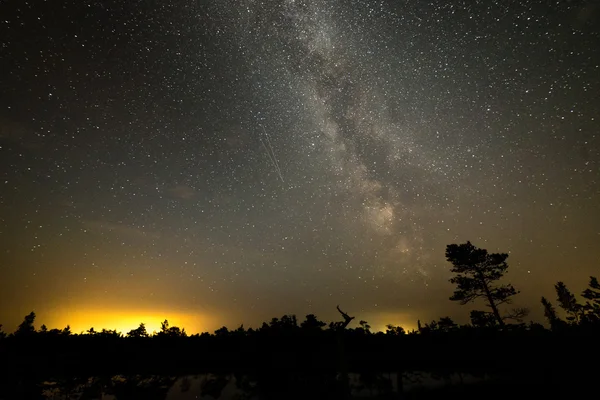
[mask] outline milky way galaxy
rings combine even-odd
[[[543,294],[552,298],[552,284],[562,279],[579,292],[600,264],[600,95],[600,7],[593,1],[358,1],[269,0],[192,1],[13,1],[0,3],[0,321],[10,328],[32,309],[49,325],[80,324],[82,329],[99,321],[81,315],[127,315],[134,327],[146,315],[177,318],[191,331],[212,330],[224,324],[254,326],[277,315],[314,313],[326,321],[336,318],[336,304],[378,329],[389,323],[413,327],[417,321],[451,315],[461,322],[470,310],[484,305],[459,306],[447,300],[453,291],[444,252],[447,244],[470,241],[491,251],[510,252],[508,279],[522,292],[514,303],[532,308],[532,319],[541,318],[538,300]]]

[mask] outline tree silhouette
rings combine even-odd
[[[344,330],[350,323],[356,317],[351,317],[347,314],[342,311],[339,306],[336,307],[338,311],[342,316],[344,319],[344,321],[338,322],[332,322],[330,325],[331,328],[338,330]]]
[[[369,322],[362,320],[360,321],[359,322],[360,328],[358,329],[362,329],[364,333],[369,334],[371,333],[370,328],[371,330],[371,326],[367,323]]]
[[[248,332],[245,329],[243,324],[241,324],[236,330],[231,332],[231,334],[237,336],[237,337],[241,337],[245,336]],[[248,330],[251,331],[251,330],[252,329]]]
[[[172,326],[174,327],[170,327],[168,331],[168,336],[173,337],[186,337],[187,335],[186,331],[185,333],[185,328],[180,328],[176,326]]]
[[[62,334],[63,332],[63,330],[55,328],[42,332],[45,334],[52,337],[56,337]]]
[[[458,328],[458,325],[449,317],[443,317],[438,320],[440,321],[435,321],[435,320],[428,324],[422,326],[420,320],[418,322],[418,328],[420,333],[426,335],[432,332],[449,332],[453,330]]]
[[[271,331],[284,331],[288,332],[293,330],[298,327],[297,323],[297,319],[295,315],[285,315],[280,318],[282,319],[276,318],[272,318],[268,326]]]
[[[563,282],[557,282],[555,288],[557,295],[557,300],[560,306],[567,314],[566,318],[570,323],[577,324],[580,322],[581,316],[583,309],[582,305],[578,303],[575,297],[566,286]]]
[[[35,333],[34,320],[35,322],[36,314],[32,311],[31,313],[26,316],[25,315],[24,321],[20,324],[15,332],[15,336],[28,336]]]
[[[144,323],[140,323],[139,327],[130,331],[127,333],[127,337],[138,338],[144,337],[148,337],[149,335],[148,334]]]
[[[405,329],[399,326],[395,326],[391,324],[388,324],[386,327],[386,335],[399,336],[404,335],[406,334]]]
[[[220,337],[225,337],[229,335],[229,331],[227,327],[224,326],[214,331],[214,335]]]
[[[544,308],[544,315],[548,321],[552,330],[556,330],[560,328],[560,327],[564,325],[564,321],[557,316],[556,311],[552,303],[548,301],[545,297],[541,297],[541,302]]]
[[[450,317],[446,316],[439,319],[438,323],[438,327],[441,331],[446,332],[452,331],[453,330],[457,328],[458,326]]]
[[[344,320],[343,322],[331,322],[330,327],[336,332],[337,340],[338,366],[340,370],[341,382],[344,391],[343,398],[351,398],[350,384],[347,361],[346,358],[346,352],[343,337],[343,333],[346,328],[355,317],[347,314],[340,309],[339,305],[336,306],[337,311],[341,314]]]
[[[600,321],[600,284],[596,277],[591,276],[589,286],[581,295],[587,300],[585,305],[583,307],[586,317],[587,321],[596,323]]]
[[[156,336],[161,337],[183,337],[187,336],[187,334],[184,329],[175,326],[171,327],[169,324],[168,320],[165,319],[161,324],[161,329],[156,335]]]
[[[165,319],[161,324],[161,329],[160,334],[162,334],[167,335],[169,330],[169,323],[167,319]]]
[[[498,322],[494,314],[489,312],[477,310],[472,310],[470,314],[470,319],[472,325],[479,328],[483,328],[494,327]]]
[[[117,332],[116,330],[108,330],[104,328],[103,328],[101,332],[97,332],[96,335],[101,338],[118,338],[122,337],[121,332]]]
[[[4,325],[0,324],[0,339],[2,339],[6,337],[7,335],[5,334],[7,333],[2,330],[2,326]]]
[[[311,330],[320,330],[327,325],[325,322],[318,320],[316,316],[313,314],[307,314],[306,317],[305,321],[302,322],[300,326],[304,329]]]
[[[503,253],[489,253],[484,249],[477,248],[469,242],[460,245],[454,244],[448,245],[446,251],[446,259],[454,265],[451,271],[457,275],[450,279],[450,282],[456,284],[457,288],[450,300],[459,301],[462,306],[479,298],[485,299],[496,321],[500,326],[504,326],[504,321],[499,312],[498,306],[505,303],[510,303],[512,297],[518,293],[511,284],[493,285],[496,281],[503,277],[508,267],[506,260],[509,254]]]

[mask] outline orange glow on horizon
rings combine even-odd
[[[223,326],[234,330],[243,322],[246,329],[252,327],[256,329],[260,327],[260,323],[247,323],[255,321],[228,321],[226,315],[219,313],[211,314],[204,312],[177,310],[170,311],[166,308],[152,309],[133,306],[129,307],[122,305],[106,305],[99,307],[90,306],[64,307],[49,309],[41,309],[35,310],[37,317],[35,323],[36,330],[40,328],[43,323],[49,329],[57,328],[62,329],[69,325],[73,333],[86,333],[92,326],[97,333],[103,329],[114,330],[125,335],[131,330],[138,328],[140,323],[144,323],[149,334],[160,331],[161,323],[166,319],[171,327],[176,326],[184,329],[189,335],[199,333],[207,332],[211,333]],[[416,319],[412,314],[401,312],[382,311],[377,313],[366,313],[361,319],[368,321],[372,332],[380,331],[385,332],[389,323],[395,326],[402,326],[406,332],[417,328]],[[351,324],[352,329],[358,327],[358,322]]]
[[[388,323],[394,326],[401,326],[407,333],[412,330],[417,328],[416,321],[412,315],[407,313],[393,312],[379,312],[381,313],[366,315],[366,320],[371,327],[371,332],[379,332],[377,331],[386,332]],[[358,327],[358,322],[355,326]]]
[[[141,322],[145,324],[147,332],[151,334],[160,330],[161,324],[165,319],[169,321],[169,325],[184,328],[188,334],[200,333],[208,330],[213,324],[211,318],[197,314],[176,313],[169,311],[129,310],[97,309],[74,310],[61,310],[49,313],[45,319],[43,314],[37,326],[39,328],[43,322],[49,329],[56,328],[61,329],[69,325],[73,333],[87,332],[92,327],[97,331],[104,329],[119,331],[124,335],[131,330],[137,328]]]

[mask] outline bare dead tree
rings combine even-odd
[[[352,317],[342,311],[339,306],[335,307],[342,316],[344,320],[333,323],[333,326],[337,332],[337,340],[338,360],[340,371],[342,384],[344,388],[344,392],[343,399],[351,399],[351,394],[350,383],[344,343],[344,331],[345,329],[355,317]]]
[[[355,317],[351,317],[347,314],[342,311],[339,306],[336,307],[339,313],[341,314],[344,319],[343,323],[342,321],[336,323],[336,325],[337,329],[342,330],[346,328]]]

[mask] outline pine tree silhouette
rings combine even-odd
[[[450,300],[457,301],[462,305],[472,302],[479,298],[483,298],[491,309],[496,321],[500,326],[504,326],[504,320],[501,316],[498,308],[500,304],[510,303],[512,296],[519,294],[511,284],[497,285],[493,284],[506,273],[508,266],[506,262],[509,254],[503,253],[489,253],[484,249],[477,248],[469,242],[460,245],[454,244],[448,245],[446,251],[446,259],[454,265],[451,271],[457,275],[449,280],[458,286]]]

